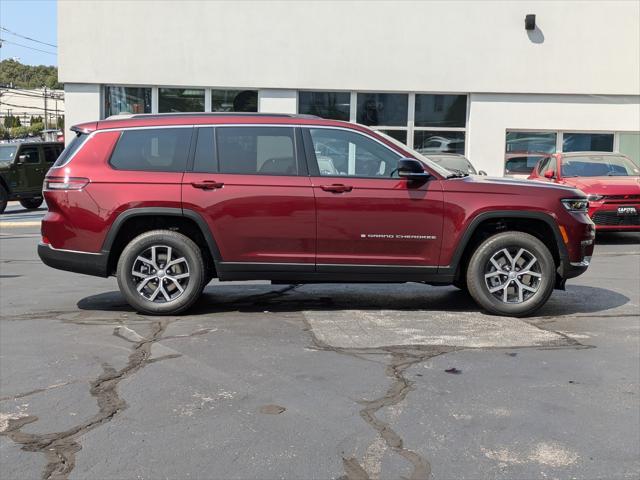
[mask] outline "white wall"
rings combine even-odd
[[[390,91],[451,92],[640,94],[640,2],[634,1],[422,1],[355,1],[351,0],[315,1],[168,1],[67,0],[58,2],[59,79],[65,83],[97,83],[227,87],[232,88],[289,88]],[[539,30],[529,35],[524,28],[524,16],[530,13],[536,14]]]
[[[74,135],[69,128],[77,124],[90,121],[95,121],[100,119],[101,101],[100,85],[94,84],[83,84],[65,83],[64,87],[66,112],[65,119],[65,142],[68,143]]]
[[[599,131],[611,132],[616,131],[640,131],[640,96],[542,95],[504,94],[472,94],[470,100],[469,123],[467,133],[467,155],[478,170],[485,170],[490,175],[502,175],[504,167],[506,129],[542,130]]]
[[[297,90],[283,90],[269,89],[267,90],[260,90],[258,93],[258,111],[268,113],[286,113],[297,114]]]

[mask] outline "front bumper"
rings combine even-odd
[[[69,250],[55,249],[51,245],[43,243],[39,243],[37,250],[40,258],[46,265],[57,269],[94,276],[108,277],[108,255],[105,253],[92,253]]]
[[[634,203],[610,203],[592,202],[590,205],[589,214],[596,227],[597,231],[601,232],[605,231],[632,232],[640,231],[640,204]],[[618,207],[628,207],[635,208],[637,212],[635,215],[621,215],[618,211]]]

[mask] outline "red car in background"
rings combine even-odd
[[[539,161],[528,179],[552,182],[578,188],[587,194],[589,202],[589,215],[595,224],[597,231],[640,231],[640,168],[627,157],[619,153],[595,152],[574,152],[553,154]]]

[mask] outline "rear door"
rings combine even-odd
[[[196,211],[205,219],[216,241],[226,269],[254,271],[258,268],[275,271],[288,270],[313,271],[315,262],[315,201],[302,153],[300,130],[290,126],[248,126],[197,127],[197,140],[191,170],[184,175],[182,189],[183,208]]]
[[[443,194],[439,179],[420,184],[412,184],[395,173],[400,155],[378,140],[353,130],[333,128],[305,128],[305,149],[310,157],[311,178],[317,206],[317,268],[319,272],[351,272],[355,271],[381,273],[385,272],[402,274],[406,267],[415,267],[427,270],[438,265],[441,240]],[[398,267],[397,271],[388,267]]]

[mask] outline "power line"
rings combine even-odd
[[[41,41],[30,37],[19,34],[8,29],[4,27],[0,26],[0,30],[2,30],[14,36],[22,38],[34,42],[52,47],[57,48],[57,45],[44,42]]]
[[[31,110],[36,110],[45,111],[45,109],[40,107],[30,106],[18,105],[4,102],[0,101],[0,105],[2,105],[14,108],[21,108]],[[49,116],[55,116],[55,113],[52,112],[51,109],[47,109],[48,113],[49,111]],[[60,115],[63,112],[59,112],[59,117]]]
[[[37,51],[53,55],[57,55],[57,53],[43,50],[32,47],[18,43],[6,40],[7,39],[0,38],[0,43],[3,42],[17,46]]]

